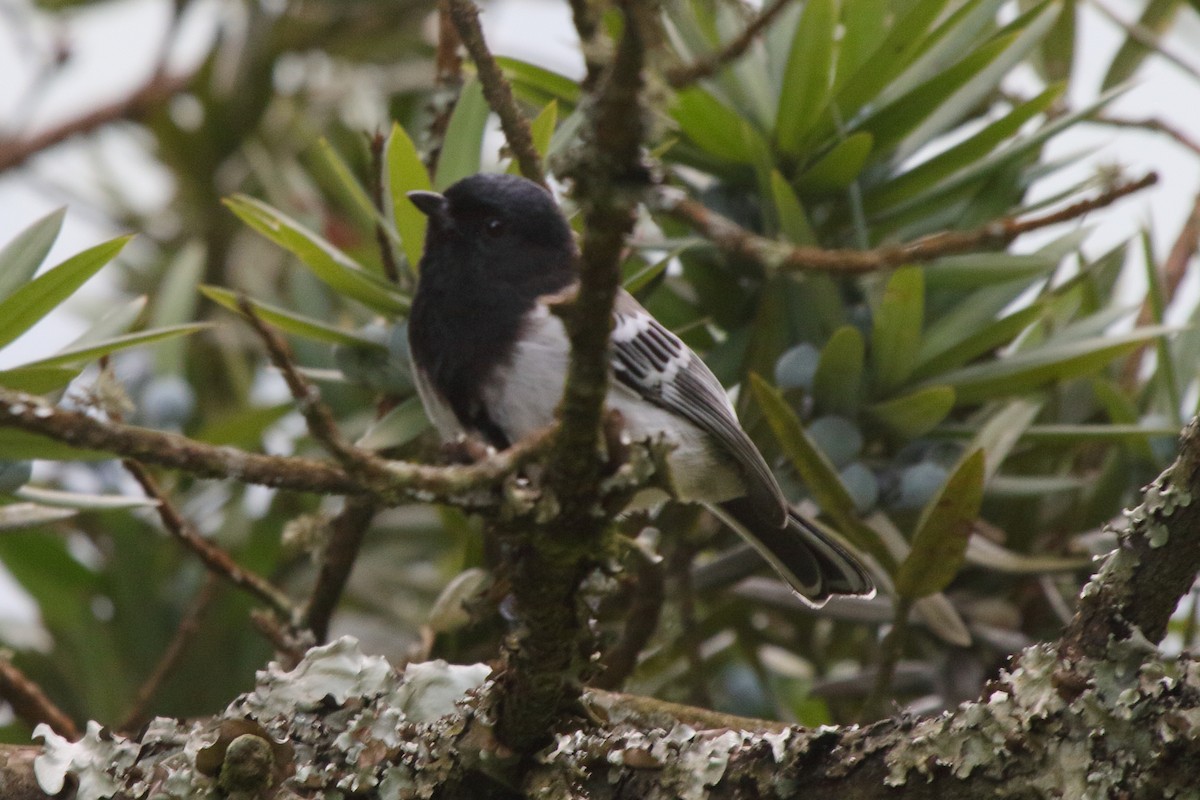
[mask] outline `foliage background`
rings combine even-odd
[[[920,711],[971,698],[1011,651],[1057,632],[1094,554],[1112,542],[1101,528],[1170,457],[1174,433],[1195,411],[1194,233],[1184,222],[1197,189],[1193,119],[1181,137],[1109,125],[1089,125],[1086,136],[1125,137],[1175,154],[1164,189],[1185,198],[1132,232],[1068,225],[1006,253],[952,257],[925,268],[844,278],[783,274],[719,255],[670,214],[648,216],[626,274],[646,304],[697,347],[737,394],[739,410],[798,501],[811,503],[891,573],[905,558],[932,500],[977,445],[988,454],[983,516],[964,568],[944,587],[921,552],[910,563],[909,600],[923,595],[888,694]],[[380,317],[390,301],[356,302],[314,277],[312,247],[281,247],[254,232],[285,215],[374,274],[385,273],[370,201],[382,165],[392,169],[384,197],[420,180],[395,133],[377,165],[368,136],[396,119],[428,153],[430,122],[458,95],[454,82],[436,87],[427,4],[329,1],[266,7],[253,3],[177,4],[218,28],[186,92],[70,146],[91,180],[55,165],[58,149],[14,169],[43,193],[64,194],[100,228],[141,233],[110,269],[107,293],[75,308],[88,321],[83,342],[205,318],[215,327],[114,356],[110,366],[133,402],[132,421],[244,447],[315,449],[266,369],[251,331],[197,293],[198,284],[235,289],[343,330],[292,337],[299,362],[312,369],[351,436],[368,431],[406,458],[436,457],[397,357],[404,348]],[[1095,6],[854,2],[810,2],[787,7],[762,43],[712,80],[678,92],[660,84],[655,149],[668,180],[754,231],[790,243],[859,248],[983,223],[1102,192],[1121,178],[1046,146],[1041,132],[1081,129],[1100,89],[1150,72],[1195,40],[1196,8],[1175,1],[1117,11],[1166,36],[1157,51],[1125,42],[1110,59],[1092,57]],[[155,714],[210,713],[246,687],[271,650],[247,620],[252,603],[232,589],[206,587],[204,568],[166,537],[146,509],[96,509],[97,499],[75,499],[88,508],[68,519],[0,533],[0,559],[40,610],[34,626],[10,615],[0,633],[15,662],[75,718],[120,723],[190,610],[203,612],[183,656],[153,700]],[[874,603],[836,604],[809,615],[703,516],[671,508],[658,521],[665,603],[629,688],[743,713],[811,723],[856,719],[875,676],[898,597],[887,584]],[[455,511],[413,505],[379,515],[333,627],[392,657],[491,658],[502,627],[492,598],[479,599],[472,628],[434,602],[449,584],[468,594],[487,556],[477,522]],[[311,583],[323,517],[337,509],[335,501],[164,475],[181,510],[242,563],[301,596]],[[671,30],[661,66],[691,61],[734,37],[749,17],[731,3],[668,3]],[[571,150],[572,82],[511,61],[506,65],[529,115],[540,119],[552,165]],[[450,123],[433,182],[497,164],[500,139],[484,134],[487,108],[469,84]],[[31,83],[30,97],[68,76],[52,56],[55,27],[79,13],[105,13],[106,3],[15,6],[5,23],[46,76]],[[117,463],[40,462],[35,483],[95,495],[139,495]],[[606,619],[614,636],[654,571],[631,558]],[[889,20],[912,20],[906,56],[867,60]],[[18,464],[5,491],[16,492],[25,457],[56,455],[0,438],[0,456]],[[748,391],[751,372],[784,389],[782,409],[765,419],[770,393]],[[76,393],[98,380],[92,357],[68,359]],[[775,434],[799,419],[825,460]],[[388,246],[402,266],[412,240],[386,203],[381,218],[404,238]],[[4,353],[6,368],[52,354],[27,342]],[[1195,609],[1184,604],[1175,634],[1181,647],[1193,643]],[[137,189],[148,160],[162,191],[154,203]],[[1170,339],[1130,330],[1134,322],[1179,327]],[[383,393],[403,412],[371,427]],[[29,728],[12,719],[2,736],[24,742]],[[838,47],[807,46],[832,39],[839,12],[845,26]],[[1177,80],[1194,89],[1195,73],[1171,62]],[[171,47],[170,75],[191,69]],[[401,269],[396,297],[411,288],[411,274]],[[1115,212],[1137,220],[1135,199]],[[1101,114],[1129,118],[1116,103]]]

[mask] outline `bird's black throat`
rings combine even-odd
[[[574,281],[574,267],[570,258],[549,258],[541,270],[517,269],[477,252],[462,252],[475,248],[457,247],[453,242],[428,242],[419,282],[412,306],[409,324],[409,344],[413,359],[452,410],[464,429],[482,436],[488,443],[502,450],[512,443],[489,415],[482,391],[497,370],[508,367],[526,315],[533,309],[539,297],[565,289]],[[524,275],[524,281],[505,280],[505,276]]]

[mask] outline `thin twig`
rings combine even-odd
[[[216,597],[221,578],[215,571],[208,571],[200,589],[192,599],[180,620],[175,633],[160,657],[154,669],[138,689],[132,707],[118,727],[119,731],[130,732],[136,731],[149,721],[151,704],[163,685],[178,666],[186,650],[199,631],[203,620]]]
[[[439,159],[445,135],[463,83],[462,72],[462,61],[459,51],[461,43],[449,13],[448,0],[438,0],[437,48],[435,58],[435,90],[430,97],[430,120],[427,130],[427,146],[424,161],[427,170],[432,173]]]
[[[239,296],[238,301],[239,310],[249,321],[264,344],[271,362],[281,373],[305,421],[310,434],[350,473],[361,472],[367,460],[367,454],[352,445],[344,439],[330,409],[321,399],[319,390],[299,373],[296,367],[288,344],[263,322],[246,296]]]
[[[293,606],[286,594],[263,577],[240,566],[229,553],[204,537],[173,505],[146,468],[139,462],[127,459],[122,464],[143,489],[147,496],[157,501],[156,509],[166,530],[186,548],[198,556],[208,569],[220,575],[234,585],[257,598],[285,618],[290,618],[293,612]]]
[[[1091,119],[1092,122],[1116,127],[1140,129],[1163,134],[1169,137],[1195,154],[1200,156],[1200,143],[1181,129],[1157,117],[1137,118],[1125,118],[1108,115],[1099,115]]]
[[[682,89],[700,80],[710,77],[719,70],[745,53],[758,36],[792,0],[774,0],[767,5],[750,21],[739,35],[727,43],[719,50],[701,57],[689,64],[681,64],[667,70],[665,76],[669,85],[676,89]]]
[[[38,684],[12,663],[8,655],[0,652],[0,697],[8,703],[16,717],[32,727],[40,723],[47,723],[54,732],[72,741],[80,739],[80,733],[74,721],[49,698]]]
[[[286,670],[291,670],[301,661],[307,649],[314,644],[308,631],[292,628],[282,621],[274,614],[265,609],[256,609],[250,612],[251,621],[254,626],[275,649],[277,658]]]
[[[1162,267],[1160,276],[1163,292],[1162,300],[1164,307],[1171,303],[1181,283],[1188,273],[1192,260],[1200,249],[1200,193],[1194,199],[1190,213],[1180,230]],[[1148,342],[1141,344],[1126,357],[1122,370],[1121,385],[1131,390],[1136,387],[1144,355],[1152,344]],[[1151,294],[1147,292],[1136,321],[1139,326],[1146,325],[1153,321],[1154,313]],[[1147,265],[1152,270],[1154,265]]]
[[[1156,173],[1150,173],[1137,180],[1116,185],[1091,199],[1080,201],[1057,211],[1021,220],[1011,217],[1000,218],[971,231],[945,231],[925,236],[910,242],[886,245],[869,250],[827,249],[805,246],[794,246],[757,235],[709,209],[701,203],[685,196],[662,197],[661,210],[688,223],[727,255],[759,262],[769,270],[859,273],[878,271],[912,263],[923,263],[945,256],[1005,246],[1024,233],[1078,218],[1157,183]]]
[[[41,152],[76,136],[89,133],[112,122],[136,119],[174,95],[182,91],[191,83],[193,75],[175,76],[156,75],[141,87],[123,99],[96,109],[45,131],[24,138],[16,137],[0,140],[0,172],[16,167]]]
[[[332,532],[323,554],[317,580],[302,616],[302,626],[311,630],[317,644],[323,643],[327,637],[330,619],[342,595],[361,548],[361,544],[378,508],[373,501],[362,498],[348,498],[342,511],[333,521],[331,526]]]
[[[377,131],[370,139],[370,150],[372,165],[372,200],[377,210],[382,213],[385,207],[384,198],[384,175],[386,168],[384,153],[386,138],[381,132]],[[375,235],[385,276],[394,283],[401,284],[401,274],[395,258],[395,250],[382,222],[378,220],[375,224]]]
[[[627,614],[624,629],[618,641],[605,655],[602,662],[604,670],[590,683],[593,688],[614,690],[620,688],[637,666],[638,658],[657,628],[664,599],[664,568],[662,562],[646,560],[637,572],[632,601]]]
[[[871,721],[879,716],[879,710],[889,693],[895,669],[907,638],[909,618],[912,605],[911,600],[900,596],[896,601],[895,614],[892,627],[882,642],[880,656],[876,669],[876,678],[870,693],[865,700],[860,715],[860,722]]]
[[[59,408],[40,397],[0,387],[0,428],[16,428],[82,449],[98,451],[182,471],[201,478],[236,479],[245,483],[325,495],[372,495],[385,505],[427,500],[431,495],[464,508],[492,507],[497,499],[487,493],[496,491],[507,478],[548,450],[556,430],[552,426],[476,463],[441,467],[382,459],[368,453],[364,456],[371,467],[366,475],[351,475],[332,463],[296,456],[284,457],[252,453],[229,446],[215,446],[176,434],[96,419],[87,413]]]
[[[511,88],[487,46],[478,17],[480,11],[473,0],[448,0],[447,6],[452,21],[476,68],[485,98],[493,111],[498,115],[501,127],[523,176],[546,187],[546,176],[539,156],[533,142],[529,122],[518,108]]]

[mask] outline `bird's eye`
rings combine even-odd
[[[505,232],[505,225],[503,221],[498,218],[493,217],[487,219],[484,224],[484,227],[487,234],[493,237],[497,237],[501,235]]]

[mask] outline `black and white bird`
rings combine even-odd
[[[407,196],[429,219],[417,291],[412,304],[408,335],[417,388],[429,417],[445,440],[472,435],[501,450],[553,422],[567,373],[569,345],[562,321],[550,309],[577,285],[579,254],[572,231],[551,194],[534,182],[510,175],[478,174],[455,183],[443,193],[416,191]],[[611,383],[605,404],[619,412],[631,441],[661,438],[674,447],[667,457],[674,499],[702,503],[756,547],[792,588],[811,604],[820,605],[831,595],[868,595],[874,592],[870,578],[853,556],[790,508],[768,465],[741,426],[721,384],[693,351],[662,325],[630,295],[622,290],[616,300],[611,338]]]

